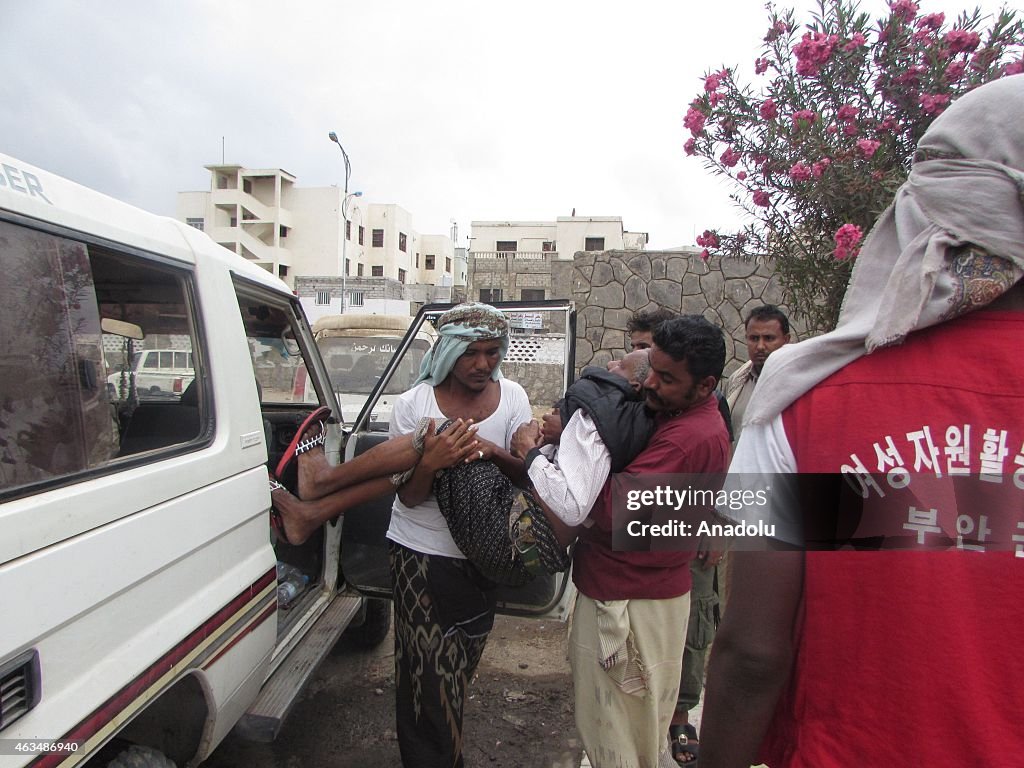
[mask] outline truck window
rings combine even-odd
[[[374,337],[332,337],[319,340],[318,344],[329,371],[333,388],[337,393],[368,395],[371,391],[398,347],[398,339]],[[385,394],[400,394],[411,388],[419,373],[419,368],[423,358],[429,349],[429,344],[424,340],[416,339],[401,361],[399,368],[388,383]]]

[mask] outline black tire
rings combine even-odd
[[[174,762],[157,750],[148,747],[137,745],[132,745],[121,752],[108,763],[105,768],[177,768]]]
[[[360,625],[351,627],[345,632],[344,637],[360,648],[370,650],[381,644],[387,636],[391,625],[391,601],[384,599],[365,598],[365,619]]]

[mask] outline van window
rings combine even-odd
[[[258,291],[251,293],[244,288],[238,288],[238,301],[261,400],[263,404],[284,404],[317,402],[318,397],[308,376],[298,339],[302,337],[293,309],[284,301],[277,297],[260,295]]]
[[[165,341],[173,339],[190,348],[194,341],[187,287],[188,273],[106,248],[7,222],[0,222],[0,266],[6,278],[0,282],[0,492],[5,494],[41,483],[80,479],[88,472],[102,471],[120,457],[186,443],[200,436],[198,405],[182,406],[177,397],[158,404],[145,402],[134,385],[134,371],[129,364],[150,345],[171,346]],[[103,331],[103,321],[109,319],[136,330],[131,338]],[[156,413],[157,406],[181,408],[173,412]]]

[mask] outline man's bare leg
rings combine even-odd
[[[401,435],[379,444],[348,461],[333,466],[329,463],[322,447],[318,446],[298,456],[298,489],[300,499],[308,501],[321,499],[337,491],[370,480],[390,476],[398,472],[402,472],[412,467],[418,462],[420,455],[413,446],[411,435]],[[320,426],[313,426],[303,438],[315,436]]]
[[[285,537],[289,544],[296,545],[304,543],[320,526],[356,505],[393,493],[394,489],[389,477],[379,477],[338,491],[323,498],[310,501],[302,501],[283,488],[272,491],[272,504],[280,516],[283,525]]]

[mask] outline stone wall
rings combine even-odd
[[[793,319],[777,277],[769,267],[756,261],[717,257],[707,262],[701,260],[698,249],[675,251],[613,251],[575,254],[572,276],[572,296],[578,307],[576,358],[577,371],[587,364],[605,365],[611,359],[621,357],[628,348],[627,322],[635,310],[663,307],[686,314],[700,314],[723,329],[726,337],[726,377],[748,359],[743,322],[751,309],[762,304],[777,304],[790,316],[794,342],[803,335],[803,325]]]

